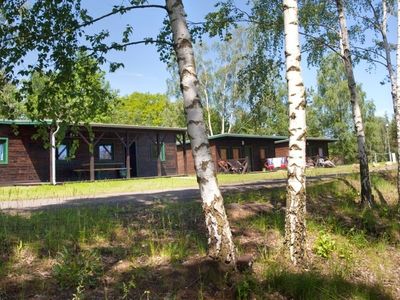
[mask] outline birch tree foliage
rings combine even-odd
[[[334,138],[338,138],[338,141],[330,145],[330,154],[341,159],[346,163],[355,163],[357,156],[356,139],[353,132],[353,121],[352,117],[349,92],[343,64],[338,56],[331,54],[322,61],[320,69],[317,75],[317,89],[311,93],[312,102],[308,107],[313,114],[318,116],[318,125],[322,135]],[[366,135],[367,147],[370,159],[373,159],[374,153],[383,154],[385,150],[383,148],[384,143],[382,139],[385,135],[381,134],[383,129],[382,124],[382,120],[374,115],[375,111],[375,107],[372,101],[366,99],[366,94],[362,89],[361,85],[357,85],[358,94],[360,95],[360,102],[362,113],[366,126]]]
[[[380,83],[383,84],[389,82],[390,86],[393,106],[394,118],[396,120],[397,128],[397,136],[400,136],[400,112],[397,110],[400,105],[400,101],[397,89],[397,82],[395,70],[392,60],[392,53],[396,46],[390,42],[389,35],[388,24],[390,16],[395,14],[395,1],[391,0],[382,0],[378,1],[370,0],[355,1],[359,9],[351,11],[352,16],[361,23],[363,32],[372,32],[374,38],[372,40],[369,47],[364,50],[364,59],[372,65],[378,65],[382,66],[386,69],[387,74]],[[400,166],[399,164],[397,175],[397,183],[399,199],[400,199]],[[400,138],[395,148],[400,149]],[[398,149],[398,157],[400,157],[400,153]],[[365,12],[363,13],[359,13],[360,10]]]
[[[243,106],[243,93],[240,89],[241,87],[239,75],[247,60],[246,55],[249,51],[247,32],[244,28],[237,28],[233,34],[234,38],[224,41],[207,44],[204,42],[195,46],[196,64],[198,72],[199,86],[200,94],[204,102],[204,109],[209,135],[231,132],[236,122],[236,113],[239,107]],[[174,66],[170,66],[171,79],[167,80],[169,94],[175,97],[180,94],[176,79],[176,74]]]

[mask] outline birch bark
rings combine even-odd
[[[223,203],[223,199],[218,186],[214,164],[210,151],[203,114],[201,100],[199,94],[199,83],[197,77],[193,49],[191,41],[191,37],[187,26],[183,4],[181,0],[166,0],[166,4],[172,30],[175,50],[179,68],[180,82],[184,100],[184,106],[186,117],[188,134],[191,142],[191,146],[195,164],[196,175],[200,190],[205,217],[205,221],[209,236],[208,241],[208,255],[213,258],[231,267],[235,267],[236,261],[235,249],[229,224]]]
[[[397,180],[398,192],[399,199],[398,202],[400,202],[400,98],[399,100],[400,94],[400,40],[400,0],[398,0],[397,3],[397,22],[398,20],[397,29],[397,65],[396,88],[396,100],[394,104],[395,106],[395,113],[397,133],[398,157],[397,155],[398,161],[398,176]]]
[[[343,0],[336,0],[336,3],[338,11],[341,38],[343,50],[343,54],[342,58],[344,63],[350,93],[353,118],[355,125],[355,129],[357,138],[360,167],[361,195],[361,203],[371,207],[373,203],[369,173],[368,159],[366,151],[365,138],[364,126],[362,118],[357,89],[353,71],[348,33],[343,4]]]
[[[285,229],[285,242],[286,246],[289,251],[290,258],[294,265],[300,264],[305,260],[306,242],[306,226],[305,222],[306,210],[306,188],[305,184],[306,180],[305,173],[306,160],[305,156],[306,138],[306,105],[305,90],[301,72],[301,57],[299,37],[297,0],[284,0],[284,20],[285,42],[286,70],[286,76],[288,88],[289,116],[289,144],[288,167],[287,198]]]
[[[386,65],[391,86],[391,92],[394,114],[396,122],[396,127],[397,137],[400,136],[400,112],[398,107],[399,103],[397,87],[397,81],[393,67],[391,58],[391,54],[390,45],[387,38],[387,0],[382,0],[382,21],[380,25],[380,30],[382,37],[383,46],[385,51],[385,55]],[[400,164],[398,164],[397,177],[397,181],[398,201],[400,201]],[[400,139],[398,137],[397,141],[398,156],[400,159]],[[397,60],[397,66],[399,63]]]
[[[207,119],[210,135],[211,136],[213,136],[214,135],[212,126],[211,117],[210,104],[208,92],[208,86],[209,82],[208,77],[208,71],[204,63],[202,65],[205,75],[204,83],[200,81],[199,82],[201,86],[203,89],[206,102]]]

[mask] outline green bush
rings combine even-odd
[[[318,255],[324,258],[328,258],[332,252],[336,249],[336,242],[334,241],[330,235],[323,231],[320,231],[320,234],[318,238],[315,243],[314,252]]]

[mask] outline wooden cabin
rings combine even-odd
[[[239,134],[230,134],[220,134],[209,137],[210,149],[213,160],[217,171],[222,171],[217,162],[221,160],[227,161],[232,160],[246,159],[248,163],[247,171],[259,171],[263,170],[266,158],[281,157],[288,157],[288,140],[287,136],[274,136]],[[178,145],[178,174],[191,174],[195,173],[193,159],[189,142],[180,141]],[[307,140],[307,145],[306,149],[307,157],[313,157],[320,154],[320,157],[328,157],[328,143],[337,140],[326,138],[317,138],[309,137]]]
[[[306,146],[306,157],[313,158],[317,157],[324,158],[329,157],[329,149],[328,145],[329,143],[337,141],[337,139],[322,137],[307,137]],[[287,157],[289,152],[289,142],[288,138],[283,140],[275,141],[275,156],[280,157]]]
[[[93,135],[91,139],[86,128],[80,127],[77,134],[67,133],[63,141],[57,143],[52,155],[51,146],[44,147],[44,142],[40,139],[34,139],[39,123],[27,121],[0,121],[0,184],[6,185],[8,184],[50,182],[52,178],[52,173],[55,169],[55,177],[57,181],[91,180],[110,178],[123,178],[178,175],[177,152],[177,136],[185,134],[186,129],[109,124],[91,124]],[[74,143],[78,145],[76,150],[72,153]],[[52,167],[53,156],[55,163],[55,168]],[[51,138],[51,130],[48,126],[49,135]]]
[[[236,160],[246,158],[248,162],[248,171],[262,171],[265,159],[271,157],[275,157],[275,141],[286,139],[288,137],[282,136],[271,136],[225,133],[227,134],[220,134],[209,137],[210,149],[217,171],[218,169],[218,160]],[[189,143],[187,143],[178,145],[178,174],[193,174],[195,171],[190,145]],[[184,155],[185,151],[187,158],[187,172],[185,172],[184,163]]]

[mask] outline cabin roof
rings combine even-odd
[[[99,123],[90,123],[91,128],[104,128],[125,129],[129,129],[148,130],[167,131],[182,132],[180,133],[186,132],[186,128],[172,127],[149,126],[132,125],[124,124],[119,124]],[[0,125],[9,125],[28,126],[32,126],[46,124],[51,125],[51,120],[45,120],[41,122],[37,121],[25,120],[0,120]]]
[[[334,138],[322,137],[307,137],[306,140],[311,141],[318,141],[331,142],[335,142],[339,140],[339,139]],[[288,143],[289,141],[289,139],[287,138],[283,140],[279,140],[274,142],[275,144]]]
[[[211,136],[209,136],[209,140],[219,139],[232,137],[233,138],[242,138],[261,139],[276,139],[274,140],[286,139],[287,137],[288,136],[270,135],[260,135],[246,134],[226,133],[222,133],[224,134],[219,134]]]

